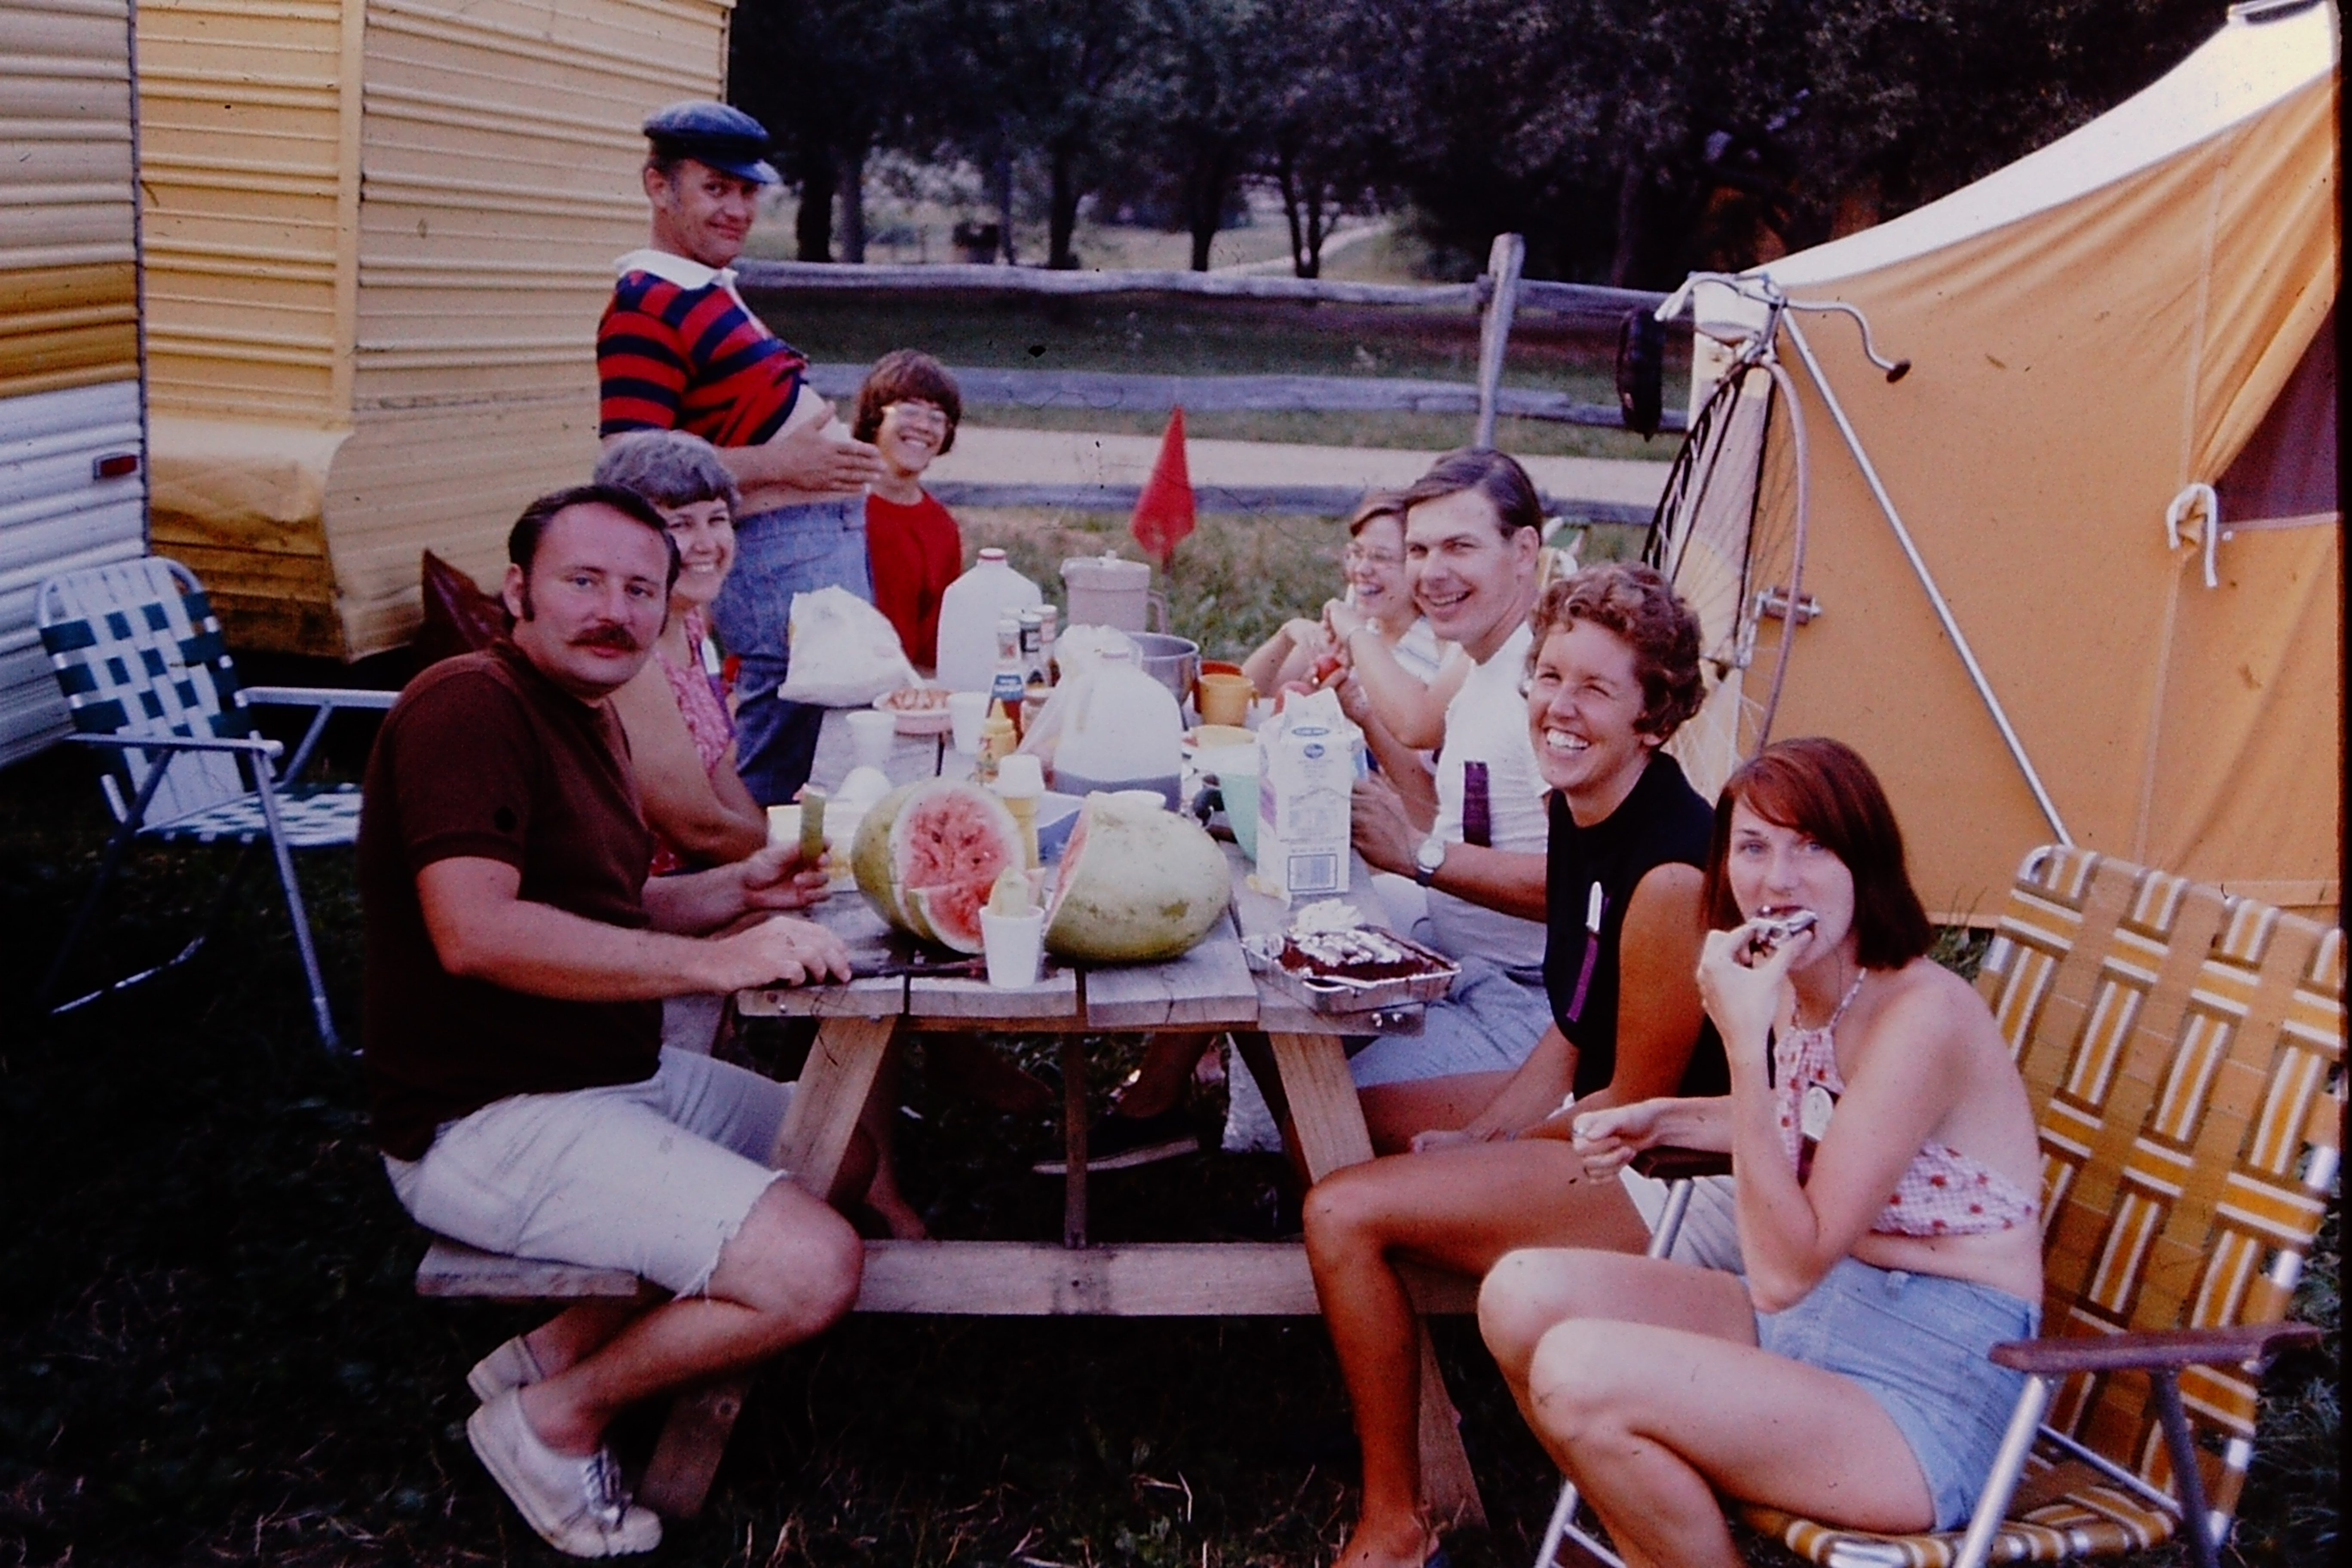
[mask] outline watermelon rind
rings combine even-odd
[[[1106,793],[1087,795],[1062,862],[1047,911],[1044,942],[1047,952],[1069,961],[1097,963],[1162,962],[1186,953],[1213,930],[1231,902],[1231,877],[1225,856],[1200,825],[1150,802]]]

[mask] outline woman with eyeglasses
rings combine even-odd
[[[1366,627],[1373,628],[1396,666],[1426,688],[1439,677],[1448,651],[1418,612],[1405,572],[1402,507],[1394,492],[1375,491],[1366,495],[1348,521],[1351,538],[1341,557],[1348,594],[1327,604],[1322,620],[1294,616],[1244,661],[1243,668],[1261,695],[1270,696],[1290,682],[1321,683],[1339,668],[1342,638]],[[1457,660],[1438,707],[1467,666]]]

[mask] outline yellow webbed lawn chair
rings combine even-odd
[[[2260,1365],[2284,1346],[2317,1342],[2317,1329],[2282,1321],[2336,1181],[2344,1101],[2344,933],[2247,899],[2079,849],[2048,847],[2026,858],[1978,982],[2012,1046],[2037,1112],[2043,1156],[2044,1337],[1996,1347],[1993,1358],[2029,1375],[1976,1516],[1966,1531],[1893,1537],[1827,1526],[1770,1509],[1744,1508],[1746,1521],[1811,1561],[1836,1568],[1960,1568],[2137,1552],[2182,1533],[2196,1562],[2210,1565],[2227,1535],[2252,1456]],[[2191,1415],[2221,1437],[2218,1451],[2197,1444]]]

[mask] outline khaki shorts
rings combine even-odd
[[[769,1164],[793,1088],[707,1057],[664,1049],[656,1074],[643,1082],[501,1100],[439,1128],[431,1147],[415,1163],[383,1158],[397,1197],[414,1218],[436,1233],[492,1252],[631,1271],[683,1296],[704,1289],[724,1247],[768,1187],[784,1174]]]

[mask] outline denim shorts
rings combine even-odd
[[[726,651],[738,658],[737,769],[756,802],[763,805],[788,802],[809,777],[824,710],[779,700],[774,694],[788,672],[788,627],[793,595],[836,584],[871,602],[872,595],[863,495],[774,509],[737,521],[737,560],[712,610],[712,626]]]
[[[1837,1263],[1804,1299],[1782,1312],[1756,1314],[1759,1342],[1768,1351],[1845,1376],[1861,1384],[1899,1428],[1929,1486],[1937,1530],[1958,1529],[1969,1521],[2024,1382],[2024,1375],[1987,1360],[1993,1344],[2034,1336],[2041,1314],[2038,1305],[1983,1285],[1937,1276],[1880,1269],[1848,1258]]]
[[[656,1074],[642,1082],[503,1099],[439,1128],[429,1149],[415,1163],[383,1158],[397,1197],[414,1218],[435,1232],[489,1251],[633,1272],[682,1295],[704,1289],[723,1248],[767,1188],[784,1174],[769,1164],[793,1087],[707,1057],[664,1049]]]
[[[1510,1073],[1525,1061],[1553,1020],[1539,970],[1508,970],[1479,957],[1460,959],[1461,972],[1447,996],[1426,1006],[1421,1033],[1378,1036],[1349,1058],[1350,1076],[1359,1089],[1385,1084],[1423,1081],[1475,1073]]]

